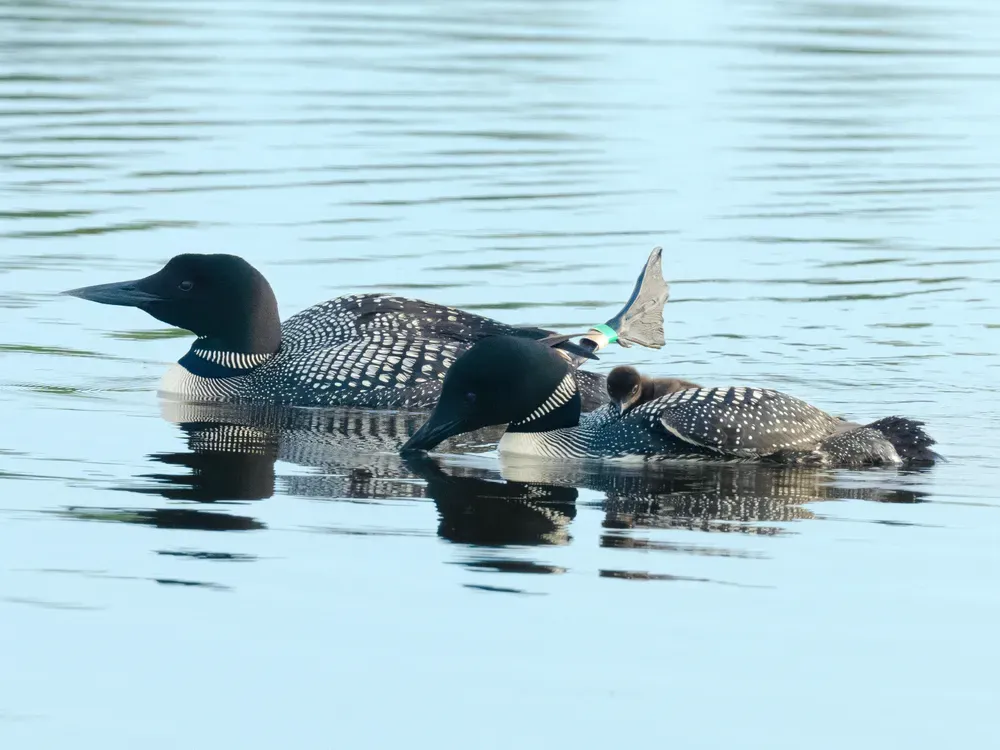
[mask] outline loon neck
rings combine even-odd
[[[192,345],[188,352],[179,360],[179,364],[196,376],[209,378],[230,377],[247,374],[272,359],[274,352],[250,352],[221,348],[209,339],[199,338]]]
[[[643,377],[641,381],[641,396],[637,403],[645,403],[654,399],[655,395],[655,383],[649,378]]]
[[[224,337],[207,337],[205,343],[209,348],[258,355],[274,355],[281,345],[281,323],[276,300],[269,284],[261,277],[261,286],[255,294],[256,300],[249,313],[245,326]]]
[[[568,372],[556,388],[544,402],[526,417],[510,423],[506,432],[513,433],[536,433],[578,426],[582,405],[582,401],[572,372]]]
[[[191,350],[249,355],[273,355],[278,351],[282,338],[281,323],[276,299],[270,284],[257,270],[247,265],[247,275],[234,279],[227,296],[214,298],[211,306],[202,306],[192,311],[180,310],[190,315],[190,323],[181,322],[180,327],[193,331],[198,337]]]

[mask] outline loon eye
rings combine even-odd
[[[474,404],[477,398],[476,393],[472,392],[468,392],[465,396],[466,402],[470,404]]]
[[[185,280],[180,283],[178,287],[181,291],[186,292],[191,291],[194,285],[192,281],[188,280]]]

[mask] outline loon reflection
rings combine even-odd
[[[358,500],[431,499],[439,515],[438,536],[452,542],[483,546],[567,544],[579,505],[603,511],[604,546],[641,546],[648,543],[620,532],[629,529],[678,529],[770,535],[788,532],[788,523],[816,517],[806,502],[853,499],[898,503],[920,502],[923,494],[907,487],[906,475],[893,470],[866,474],[860,487],[836,482],[840,474],[826,469],[739,464],[643,465],[505,459],[500,469],[470,465],[470,455],[494,449],[502,427],[456,438],[445,449],[465,457],[444,467],[426,456],[401,458],[396,450],[420,426],[423,415],[342,409],[309,409],[239,404],[197,404],[163,401],[164,418],[177,424],[186,436],[187,451],[153,454],[153,461],[181,470],[143,474],[141,483],[123,489],[201,503],[236,503],[266,499],[277,493],[302,497]],[[219,506],[205,511],[190,508],[129,512],[120,520],[164,526],[218,530],[265,528],[264,524],[244,515],[232,516]],[[278,460],[313,470],[307,473],[279,474],[274,469]],[[595,491],[604,497],[580,501],[577,489]]]

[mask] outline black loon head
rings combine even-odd
[[[579,420],[581,401],[571,374],[572,369],[567,359],[545,342],[516,337],[496,336],[481,340],[456,360],[446,374],[439,400],[429,419],[403,446],[402,451],[430,450],[447,438],[483,427],[508,423],[523,431],[536,431],[575,426]]]
[[[280,322],[276,301],[269,283],[254,267],[238,256],[223,254],[182,254],[173,258],[159,271],[142,279],[78,288],[63,293],[103,304],[138,307],[160,321],[191,331],[200,338],[199,348],[244,353],[274,353],[280,345]]]
[[[623,414],[639,402],[643,396],[643,378],[637,370],[630,366],[617,366],[608,374],[606,383],[608,394],[612,402],[616,404]]]

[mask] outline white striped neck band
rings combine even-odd
[[[238,370],[251,370],[263,364],[273,357],[273,354],[263,353],[247,353],[213,350],[193,349],[192,353],[204,360],[228,368]]]
[[[513,426],[526,425],[552,412],[566,404],[573,398],[577,391],[576,382],[572,372],[568,372],[550,396],[538,407],[525,418],[510,424]]]

